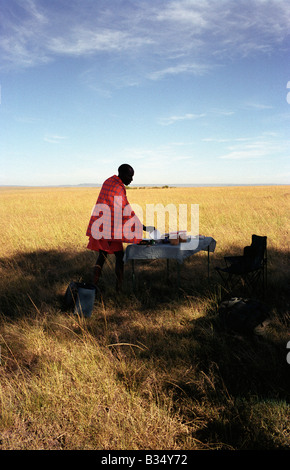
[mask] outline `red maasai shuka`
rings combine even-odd
[[[133,211],[127,199],[125,187],[121,180],[118,176],[114,175],[106,180],[103,184],[89,222],[86,234],[89,238],[89,242],[87,248],[96,251],[103,250],[110,254],[123,249],[122,242],[129,243],[138,243],[142,238],[143,226]]]

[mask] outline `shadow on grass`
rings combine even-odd
[[[63,292],[66,284],[73,280],[82,280],[88,278],[90,269],[94,261],[90,252],[73,253],[69,251],[47,250],[41,250],[33,252],[17,254],[11,258],[4,258],[0,259],[1,278],[0,306],[0,310],[2,314],[13,318],[26,315],[31,307],[39,309],[44,305],[53,309],[60,308]]]
[[[1,277],[0,284],[0,313],[13,318],[23,315],[27,315],[27,308],[32,306],[40,310],[44,306],[58,309],[62,307],[62,299],[66,288],[71,281],[92,282],[93,269],[98,255],[88,250],[77,252],[55,250],[40,250],[35,252],[19,253],[10,258],[0,258]],[[140,263],[136,268],[136,290],[133,286],[131,264],[127,263],[125,267],[123,298],[127,295],[131,300],[132,296],[136,296],[144,308],[148,309],[178,299],[182,303],[182,295],[185,285],[181,285],[181,290],[178,289],[177,280],[177,264],[172,260],[170,264],[169,279],[167,275],[167,266],[165,260],[154,260],[150,262]],[[116,299],[114,269],[115,259],[112,254],[108,259],[104,267],[100,283],[101,297],[102,302],[109,302]],[[186,282],[187,287],[191,285],[199,291],[200,295],[205,295],[209,285],[207,277],[207,266],[205,258],[200,276],[193,281],[190,277]],[[183,265],[183,275],[186,269]]]
[[[119,379],[130,389],[136,390],[144,397],[154,389],[147,384],[155,380],[156,397],[170,396],[183,419],[189,421],[202,420],[206,409],[216,408],[215,413],[210,420],[207,413],[207,427],[195,435],[199,439],[213,442],[217,439],[239,448],[247,432],[251,435],[255,434],[254,426],[259,427],[261,419],[251,426],[253,407],[244,405],[255,398],[273,403],[282,399],[287,405],[290,401],[290,382],[289,365],[286,360],[286,340],[285,332],[289,331],[289,303],[287,261],[287,254],[269,250],[269,277],[267,302],[275,317],[277,331],[267,336],[240,335],[225,330],[217,313],[218,299],[218,277],[212,269],[222,261],[211,256],[211,274],[209,282],[207,276],[207,256],[203,253],[186,260],[180,271],[180,289],[177,288],[177,264],[170,262],[169,280],[165,260],[142,263],[136,267],[137,289],[132,291],[131,264],[125,266],[124,294],[117,298],[114,289],[114,256],[108,258],[101,283],[101,294],[97,298],[92,320],[88,325],[88,330],[96,340],[107,347],[111,343],[144,345],[140,349],[116,347],[110,349],[120,362]],[[70,280],[90,282],[96,254],[87,250],[79,252],[51,250],[17,254],[12,258],[0,258],[1,279],[0,284],[0,310],[3,318],[17,319],[26,316],[48,313],[52,315],[61,311],[63,296]],[[274,446],[269,435],[257,436],[256,446]],[[191,315],[188,311],[200,302],[202,306],[201,314]],[[123,361],[134,366],[124,367]],[[181,313],[184,306],[188,314]]]
[[[64,292],[70,281],[92,282],[92,274],[97,254],[88,250],[78,252],[55,250],[40,250],[35,252],[19,253],[10,258],[0,258],[0,265],[0,312],[5,315],[12,316],[26,315],[26,307],[33,305],[39,309],[44,304],[53,308],[61,308],[61,303]],[[163,308],[164,304],[170,305],[173,301],[181,304],[190,296],[201,299],[212,297],[218,302],[221,298],[220,278],[214,270],[215,266],[221,265],[223,254],[210,254],[210,277],[208,278],[207,252],[201,252],[185,260],[179,269],[176,260],[170,260],[169,271],[166,260],[137,261],[135,267],[135,288],[132,281],[132,270],[130,261],[125,266],[125,273],[123,294],[131,300],[135,296],[143,310]],[[268,275],[268,288],[265,301],[273,308],[283,311],[289,307],[289,253],[281,253],[271,249],[268,253],[269,264]],[[114,290],[115,282],[114,266],[115,258],[111,254],[105,265],[100,283],[102,303],[118,299]],[[228,296],[247,296],[247,291],[238,286],[237,290]]]

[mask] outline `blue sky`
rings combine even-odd
[[[120,163],[130,163],[135,169],[134,184],[289,184],[290,128],[290,2],[285,0],[0,0],[0,79],[1,93],[0,116],[0,185],[47,185],[100,183],[116,172]]]

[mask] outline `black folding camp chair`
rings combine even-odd
[[[228,292],[232,292],[236,286],[240,281],[253,294],[257,292],[259,287],[262,286],[262,294],[264,295],[267,284],[267,236],[262,236],[252,235],[252,242],[250,246],[246,246],[243,251],[243,255],[239,256],[228,256],[224,257],[225,267],[215,267],[221,278],[225,288]]]

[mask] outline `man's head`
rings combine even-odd
[[[134,170],[130,165],[126,164],[122,164],[118,169],[118,175],[119,177],[125,185],[129,185],[133,180],[134,172]]]

